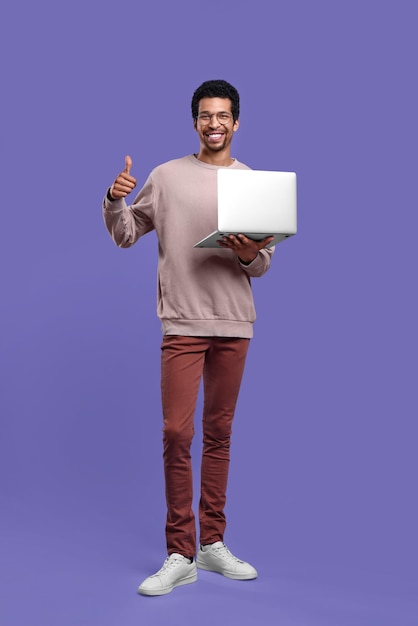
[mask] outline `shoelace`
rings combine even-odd
[[[241,563],[244,561],[242,561],[238,558],[232,554],[225,544],[221,545],[223,546],[218,546],[212,550],[220,556],[220,557],[235,563],[237,562]]]
[[[170,555],[165,560],[161,568],[155,575],[156,576],[163,574],[167,572],[172,569],[181,562],[183,557],[181,557]]]

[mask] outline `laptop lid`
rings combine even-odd
[[[217,240],[224,235],[241,233],[252,239],[260,240],[272,234],[275,238],[270,245],[274,245],[296,233],[297,225],[296,173],[292,172],[286,172],[238,169],[225,169],[217,170],[218,218],[218,229],[193,246],[196,247],[219,247]]]

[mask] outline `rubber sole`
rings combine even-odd
[[[152,596],[165,595],[173,591],[177,587],[193,583],[197,581],[197,572],[192,575],[184,578],[170,586],[158,589],[142,589],[141,586],[138,589],[138,593],[142,595]]]

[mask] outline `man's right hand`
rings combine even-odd
[[[124,198],[135,188],[137,183],[135,178],[130,175],[130,171],[132,166],[132,160],[130,156],[125,156],[125,169],[118,175],[110,189],[110,196],[114,199]]]

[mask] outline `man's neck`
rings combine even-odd
[[[229,151],[225,152],[208,152],[201,149],[198,154],[195,155],[197,159],[201,161],[212,165],[219,166],[229,166],[233,163],[235,159],[231,158]]]

